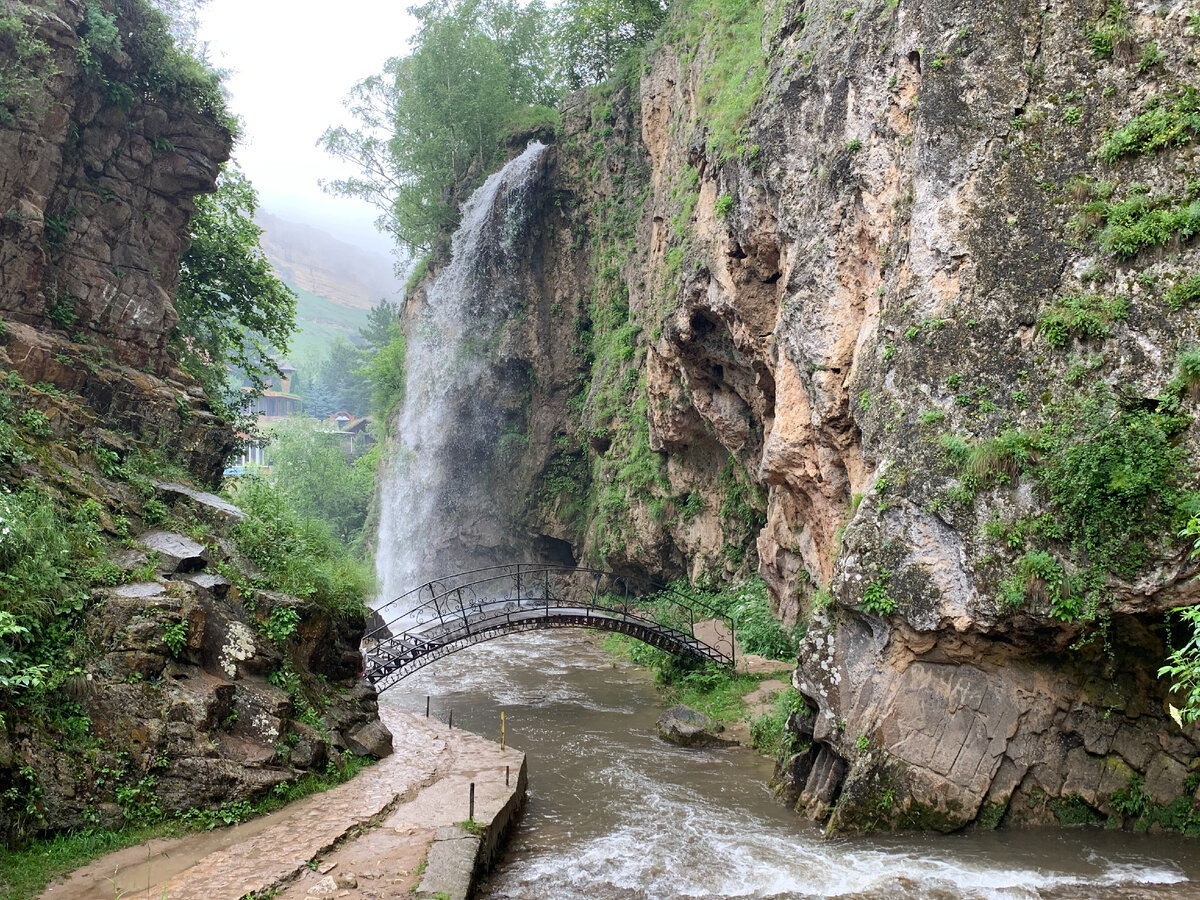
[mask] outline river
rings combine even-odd
[[[673,747],[655,737],[655,723],[663,705],[647,671],[613,659],[586,635],[569,632],[541,632],[502,639],[466,650],[423,669],[384,694],[384,699],[422,712],[428,695],[434,715],[489,737],[499,739],[499,712],[506,712],[507,741],[530,756],[529,805],[503,864],[480,892],[488,900],[670,900],[677,898],[937,898],[1071,898],[1200,897],[1200,846],[1176,835],[1137,835],[1094,829],[1011,829],[979,834],[827,839],[773,798],[769,789],[771,762],[745,749],[694,751]]]

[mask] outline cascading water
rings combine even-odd
[[[534,186],[542,170],[545,145],[533,141],[523,153],[485,181],[462,208],[462,222],[452,241],[452,259],[428,290],[425,303],[407,325],[406,391],[396,427],[397,441],[382,488],[377,565],[384,602],[440,575],[497,562],[505,527],[488,495],[485,476],[494,463],[507,422],[497,396],[504,386],[497,384],[495,355],[507,318],[522,303],[515,272],[520,239],[530,218]]]

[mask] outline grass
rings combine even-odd
[[[297,297],[296,325],[297,329],[290,342],[289,360],[298,368],[308,363],[306,375],[312,375],[311,361],[322,356],[337,337],[343,337],[349,340],[357,337],[359,330],[368,326],[368,311],[340,305],[324,297],[289,285]]]
[[[767,65],[762,52],[763,5],[761,0],[700,0],[689,8],[689,17],[685,30],[687,47],[692,53],[704,39],[712,49],[711,57],[702,68],[698,86],[698,117],[707,127],[707,143],[722,159],[744,152],[743,141],[746,125],[766,83]]]

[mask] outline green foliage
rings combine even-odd
[[[185,620],[180,622],[167,625],[163,627],[163,639],[173,656],[180,657],[187,645],[188,622]]]
[[[240,550],[248,556],[264,571],[268,580],[259,586],[289,593],[309,599],[335,614],[360,615],[373,588],[373,574],[369,567],[353,558],[322,522],[314,518],[301,516],[292,510],[282,493],[261,478],[241,478],[231,491],[231,499],[247,513],[247,518],[234,528],[234,537]]]
[[[1112,322],[1125,320],[1128,316],[1128,302],[1122,297],[1108,298],[1094,294],[1079,294],[1056,299],[1040,317],[1038,323],[1038,330],[1052,347],[1064,347],[1070,337],[1081,339],[1110,337]]]
[[[1165,299],[1171,309],[1177,310],[1200,299],[1200,275],[1195,274],[1178,279],[1166,292]]]
[[[721,612],[733,620],[738,643],[743,652],[783,661],[795,661],[802,633],[786,630],[771,609],[766,585],[761,578],[756,576],[717,592],[704,592],[679,584],[673,586],[685,593],[692,594],[704,604]]]
[[[1061,826],[1092,825],[1102,823],[1105,818],[1093,808],[1078,794],[1073,794],[1062,798],[1054,798],[1048,801],[1047,805]]]
[[[1126,125],[1106,135],[1097,153],[1100,159],[1110,164],[1123,157],[1154,153],[1167,148],[1185,145],[1200,136],[1200,90],[1192,86],[1184,86],[1177,91],[1151,100],[1143,111]]]
[[[968,448],[962,458],[962,465],[967,474],[974,477],[976,484],[983,484],[990,478],[1000,483],[1008,483],[1016,477],[1030,460],[1031,450],[1031,438],[1020,431],[1007,430],[990,439],[982,441]]]
[[[325,150],[362,170],[362,176],[335,181],[326,186],[335,193],[364,199],[381,209],[380,222],[399,242],[413,248],[432,249],[437,234],[458,224],[458,201],[487,175],[502,157],[499,141],[512,117],[531,105],[553,103],[558,97],[552,71],[553,57],[547,50],[551,22],[546,7],[537,1],[524,5],[498,0],[489,3],[437,2],[412,9],[419,25],[410,55],[389,60],[382,72],[354,86],[348,104],[361,129],[330,128],[322,138]]]
[[[1161,51],[1156,42],[1151,41],[1144,46],[1138,62],[1137,70],[1139,74],[1144,74],[1157,65],[1161,64],[1166,58],[1165,54]]]
[[[733,197],[729,194],[724,194],[714,203],[714,213],[720,219],[726,219],[733,206]]]
[[[1173,439],[1186,422],[1165,412],[1122,408],[1111,393],[1101,392],[1077,406],[1059,411],[1058,420],[1044,426],[1034,444],[1043,458],[1036,471],[1041,484],[1066,521],[1066,532],[1092,566],[1130,576],[1150,558],[1149,544],[1157,542],[1178,514],[1184,450]]]
[[[555,107],[539,104],[519,107],[509,112],[501,124],[500,143],[505,144],[510,143],[513,138],[525,135],[538,135],[549,138],[556,134],[562,128],[562,115]]]
[[[1185,241],[1200,233],[1200,201],[1190,197],[1186,199],[1167,195],[1151,196],[1147,187],[1134,185],[1127,190],[1124,199],[1116,201],[1104,197],[1094,200],[1083,206],[1076,224],[1087,235],[1094,235],[1101,248],[1121,260],[1129,259],[1146,249],[1165,246],[1176,240]]]
[[[127,109],[143,97],[155,98],[162,102],[181,102],[210,117],[232,135],[236,133],[236,122],[228,112],[221,90],[220,75],[196,56],[179,46],[172,35],[168,18],[144,0],[124,0],[117,3],[92,1],[86,4],[84,19],[79,29],[80,43],[78,58],[81,70],[100,88],[107,102]]]
[[[722,499],[720,508],[727,552],[732,562],[740,561],[746,547],[764,526],[766,518],[765,510],[766,506],[765,497],[749,476],[730,457],[718,480],[718,485]]]
[[[881,570],[876,579],[868,586],[863,595],[861,607],[864,611],[876,615],[883,616],[891,614],[896,608],[896,601],[887,593],[887,586],[892,573],[886,570]]]
[[[794,714],[802,714],[808,711],[803,696],[793,688],[790,687],[776,694],[770,711],[751,720],[751,740],[754,750],[777,759],[788,757],[797,749],[794,744],[796,734],[786,729],[787,719]]]
[[[75,324],[78,318],[74,308],[74,302],[70,295],[60,294],[47,299],[46,316],[55,326],[64,330],[70,330]],[[48,218],[44,237],[47,243],[56,243],[60,245],[65,238],[70,227],[65,223],[61,224]],[[62,232],[57,231],[60,227]]]
[[[297,629],[301,620],[299,613],[292,607],[280,605],[274,608],[263,629],[267,637],[279,645],[283,645]]]
[[[237,168],[226,165],[215,193],[196,197],[196,212],[191,221],[192,244],[182,258],[176,304],[180,317],[174,338],[183,352],[184,365],[204,383],[210,397],[229,415],[246,402],[241,390],[241,378],[246,376],[257,391],[265,388],[267,376],[281,374],[275,356],[285,354],[295,325],[296,296],[277,278],[259,244],[262,229],[252,221],[258,203],[255,190]],[[234,368],[238,383],[232,384],[227,380],[226,365]]]
[[[34,23],[22,20],[19,16],[10,13],[0,17],[0,125],[41,111],[48,100],[47,87],[49,82],[57,73],[48,44],[37,37]]]
[[[1029,551],[1018,560],[1015,572],[1000,583],[1002,605],[1014,608],[1020,606],[1027,600],[1038,602],[1048,599],[1052,613],[1057,618],[1068,621],[1077,618],[1081,611],[1079,604],[1072,594],[1065,571],[1059,561],[1046,551]]]
[[[270,433],[272,440],[269,449],[273,478],[278,492],[293,512],[302,519],[316,520],[326,525],[343,544],[352,545],[360,538],[365,523],[374,485],[376,459],[371,456],[350,460],[343,445],[344,437],[324,424],[296,417],[273,426]]]
[[[658,670],[658,676],[664,688],[668,702],[682,704],[698,710],[720,722],[735,722],[744,718],[746,707],[744,696],[755,688],[764,676],[732,673],[727,669],[710,666],[682,670],[667,668]]]
[[[406,281],[404,295],[406,299],[411,296],[418,286],[424,279],[428,272],[430,254],[425,254],[413,267]]]
[[[1091,45],[1094,57],[1098,60],[1118,58],[1127,61],[1131,60],[1136,51],[1136,41],[1122,0],[1109,0],[1099,20],[1088,25],[1086,33]]]
[[[1110,795],[1108,800],[1109,804],[1115,811],[1124,816],[1138,818],[1146,814],[1150,807],[1150,798],[1144,789],[1144,777],[1136,773],[1131,775],[1124,787]]]
[[[655,34],[665,17],[666,6],[658,0],[565,0],[559,8],[558,25],[554,36],[556,52],[561,55],[566,85],[572,89],[606,80],[632,55],[636,54]]]
[[[707,142],[722,158],[742,153],[745,127],[766,83],[768,66],[762,50],[763,6],[761,0],[698,0],[686,8],[686,48],[693,52],[703,44],[710,56],[701,67],[697,93],[698,120],[707,128]]]
[[[1190,723],[1200,720],[1200,607],[1194,606],[1178,611],[1178,620],[1187,632],[1187,639],[1171,652],[1158,672],[1159,677],[1170,678],[1173,695],[1172,702],[1178,705],[1183,722]],[[1200,545],[1200,518],[1192,518],[1182,532],[1180,536],[1195,537]]]

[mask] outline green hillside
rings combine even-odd
[[[313,293],[289,285],[297,295],[297,331],[293,337],[288,361],[300,371],[307,370],[314,361],[324,356],[329,345],[337,335],[351,340],[357,337],[358,330],[367,324],[367,311],[341,306]]]

